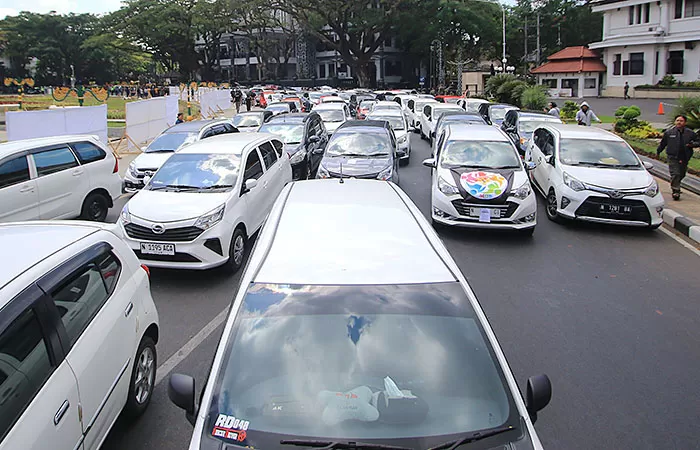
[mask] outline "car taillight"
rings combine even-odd
[[[144,264],[142,264],[141,267],[146,273],[150,280],[150,269]]]
[[[113,173],[118,173],[119,169],[119,165],[118,158],[113,152],[113,154],[115,158],[115,164],[113,168]]]

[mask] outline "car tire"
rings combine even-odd
[[[157,354],[154,341],[150,336],[144,336],[139,344],[131,375],[127,400],[123,412],[126,417],[133,420],[141,416],[150,403],[155,385],[156,372],[157,366]]]
[[[85,220],[99,222],[105,222],[109,208],[109,201],[103,194],[97,193],[92,193],[86,197],[82,205],[80,219]]]
[[[229,258],[225,264],[227,271],[232,274],[238,272],[244,264],[248,248],[248,240],[243,229],[239,226],[234,231],[229,248]]]
[[[553,188],[551,188],[546,198],[547,205],[546,206],[546,210],[547,218],[552,221],[559,223],[561,222],[561,218],[558,213],[558,206],[556,194]]]

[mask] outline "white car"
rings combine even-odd
[[[456,103],[468,112],[471,113],[479,113],[479,108],[481,104],[486,103],[490,103],[488,100],[475,98],[465,98],[460,100]]]
[[[285,444],[307,448],[454,448],[459,440],[484,440],[478,448],[543,449],[532,422],[551,399],[551,384],[546,374],[533,377],[527,381],[527,403],[523,399],[511,369],[472,289],[440,239],[410,198],[393,183],[357,179],[297,181],[280,195],[261,234],[240,283],[213,360],[200,400],[195,404],[195,379],[184,374],[172,374],[169,380],[169,399],[185,410],[187,419],[195,426],[188,449],[233,448],[278,448]],[[300,236],[302,232],[312,233],[314,246]]]
[[[349,120],[354,120],[350,112],[349,108],[345,102],[330,102],[328,103],[323,103],[313,108],[313,112],[318,113],[322,120],[328,134],[331,135],[343,123]]]
[[[374,105],[373,112],[391,111],[403,114],[403,110],[401,105],[394,101],[390,101],[384,100],[386,101],[379,101]]]
[[[547,200],[547,217],[554,222],[563,218],[595,222],[657,228],[662,224],[664,201],[656,181],[647,171],[650,165],[644,164],[623,138],[606,131],[596,128],[551,123],[543,124],[534,132],[524,159],[536,165],[532,173],[532,182]]]
[[[157,361],[156,344],[159,338],[158,314],[150,293],[148,268],[141,266],[133,253],[119,237],[109,230],[115,226],[84,222],[36,221],[0,225],[0,247],[5,257],[0,260],[0,379],[2,419],[0,423],[0,449],[98,450],[119,415],[135,418],[144,412],[150,402],[155,384]]]
[[[344,99],[339,96],[335,95],[326,95],[321,97],[320,98],[320,102],[321,104],[332,103],[338,103],[347,104],[347,103]]]
[[[423,164],[432,168],[431,197],[432,220],[434,224],[468,227],[517,230],[531,236],[536,225],[537,202],[521,159],[509,137],[499,129],[486,125],[448,125],[438,138],[437,153],[434,159],[426,159]]]
[[[221,134],[234,133],[238,131],[232,124],[230,119],[217,119],[213,120],[201,120],[179,123],[167,129],[153,140],[129,165],[124,177],[124,191],[130,193],[136,192],[144,186],[146,178],[152,176],[172,154],[180,150],[190,144],[206,138]]]
[[[79,217],[86,220],[104,221],[115,199],[121,195],[121,179],[118,172],[118,161],[113,152],[100,142],[98,136],[74,135],[16,141],[0,144],[0,222],[46,219],[66,219]]]
[[[433,98],[419,98],[415,100],[409,100],[408,105],[410,111],[407,117],[411,126],[415,131],[420,132],[420,125],[422,112],[425,105],[430,104],[439,104],[439,102]]]
[[[374,111],[367,116],[367,120],[383,120],[389,122],[390,125],[395,135],[397,143],[397,152],[400,159],[400,162],[403,166],[409,164],[410,156],[411,143],[408,123],[404,115],[398,111],[386,109],[381,109]]]
[[[292,171],[289,158],[277,136],[265,133],[238,133],[214,137],[191,145],[170,157],[145,187],[124,206],[118,222],[124,238],[142,262],[154,267],[193,269],[206,269],[226,264],[231,273],[240,269],[248,249],[248,240],[262,225],[274,201],[286,184],[292,180]]]
[[[432,137],[437,123],[442,112],[450,111],[460,112],[464,110],[455,104],[445,103],[429,103],[424,105],[421,115],[420,122],[420,130],[421,138],[426,139],[432,144]]]
[[[411,112],[409,106],[409,101],[413,100],[415,101],[418,97],[414,95],[408,94],[400,94],[395,96],[393,101],[400,105],[404,115],[407,119],[409,121],[409,125],[410,131],[413,131],[413,127],[410,123]]]

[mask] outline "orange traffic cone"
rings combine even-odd
[[[664,111],[663,104],[664,103],[660,102],[658,108],[657,114],[660,115],[664,115]]]

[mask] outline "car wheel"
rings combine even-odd
[[[550,189],[550,190],[546,198],[547,202],[546,209],[547,216],[549,220],[556,222],[560,222],[562,220],[558,214],[557,199],[554,189]]]
[[[137,350],[136,357],[132,371],[127,401],[123,411],[128,418],[134,419],[140,416],[149,405],[154,390],[157,364],[157,355],[154,340],[149,336],[144,336],[141,341]]]
[[[109,205],[109,201],[104,195],[97,193],[93,193],[86,198],[83,204],[80,219],[99,222],[104,222],[108,213]]]
[[[240,270],[244,262],[247,250],[247,237],[240,226],[234,230],[234,231],[229,248],[229,258],[226,264],[227,269],[231,273],[235,273]]]

